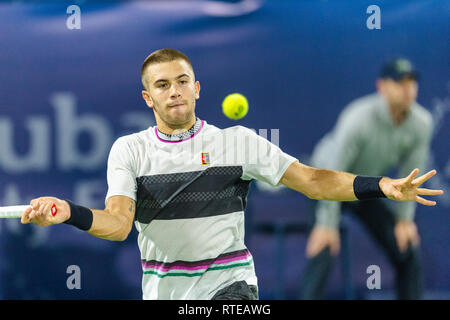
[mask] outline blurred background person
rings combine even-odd
[[[322,138],[316,146],[311,159],[312,165],[323,168],[347,171],[355,174],[381,176],[387,175],[398,168],[397,176],[403,176],[415,168],[424,171],[428,155],[433,126],[431,114],[416,101],[418,90],[418,74],[408,59],[395,59],[385,63],[376,82],[377,92],[354,100],[342,111],[333,130]],[[414,219],[415,203],[400,203],[390,206],[382,200],[369,200],[355,203],[341,203],[329,201],[319,201],[315,206],[315,222],[306,246],[307,265],[302,277],[300,293],[302,299],[323,299],[327,280],[332,268],[334,260],[340,250],[340,235],[339,230],[341,209],[352,212],[386,255],[395,272],[398,299],[422,299],[422,283],[419,256],[419,245],[420,239]]]

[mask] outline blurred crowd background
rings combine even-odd
[[[449,112],[450,108],[450,3],[446,1],[295,1],[255,0],[233,1],[4,1],[0,6],[0,206],[26,204],[34,197],[50,195],[73,201],[92,208],[103,208],[106,191],[106,162],[110,147],[116,138],[155,125],[154,115],[141,98],[140,67],[146,56],[158,48],[175,48],[185,53],[191,60],[202,88],[196,109],[197,116],[221,128],[240,125],[255,129],[279,129],[279,146],[286,152],[307,163],[315,144],[333,127],[340,112],[352,100],[375,91],[375,84],[382,62],[400,56],[410,58],[420,73],[418,102],[432,113],[435,124],[428,165],[439,172],[426,186],[445,190],[436,207],[418,206],[416,221],[420,233],[424,299],[450,299],[450,146]],[[17,219],[0,220],[0,299],[141,299],[141,272],[136,229],[125,242],[111,242],[99,239],[66,225],[42,228],[32,225],[21,225]],[[306,262],[305,249],[311,209],[306,197],[283,187],[274,188],[254,181],[248,198],[246,242],[254,257],[261,299],[298,299],[300,278]],[[341,252],[329,280],[326,292],[327,299],[391,299],[394,295],[395,283],[391,266],[361,225],[345,214],[342,223],[346,231]],[[226,118],[220,109],[223,98],[232,92],[240,92],[248,98],[250,109],[246,118],[236,121]],[[381,270],[381,290],[369,290],[366,285],[369,265],[379,265]],[[80,266],[82,288],[69,290],[66,282],[70,265]],[[367,7],[377,5],[380,9],[380,28],[369,29]],[[71,4],[80,8],[80,25],[75,24]]]

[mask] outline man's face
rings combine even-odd
[[[192,69],[186,61],[180,59],[172,61],[149,65],[146,70],[148,91],[143,90],[142,94],[144,99],[149,107],[154,109],[156,118],[163,121],[168,126],[174,128],[182,126],[195,119],[195,102],[199,97],[200,86],[199,82],[194,80],[194,74]]]
[[[414,78],[410,77],[406,77],[399,81],[395,81],[391,79],[380,79],[378,82],[378,90],[385,98],[391,107],[395,108],[399,112],[408,112],[412,104],[417,98],[418,88],[417,82]]]

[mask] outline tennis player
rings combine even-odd
[[[404,179],[392,179],[385,177],[365,177],[337,171],[316,169],[303,164],[251,130],[241,126],[220,129],[195,116],[195,105],[200,93],[200,83],[196,80],[190,60],[181,52],[171,49],[161,49],[150,54],[144,61],[141,72],[143,87],[142,96],[149,108],[153,109],[156,120],[155,127],[117,139],[111,148],[107,170],[108,190],[103,210],[89,209],[69,201],[50,197],[33,199],[21,219],[22,223],[34,223],[41,226],[64,223],[80,228],[97,237],[117,241],[125,241],[134,223],[139,233],[138,243],[141,254],[143,273],[142,287],[143,299],[258,299],[257,281],[252,256],[244,244],[244,213],[249,186],[253,179],[262,180],[274,186],[282,184],[313,199],[344,201],[381,197],[402,201],[415,201],[432,207],[436,202],[424,199],[419,195],[440,195],[443,191],[423,189],[418,187],[435,174],[434,170],[416,178],[418,170],[414,170]],[[53,217],[47,213],[54,203],[59,213]]]

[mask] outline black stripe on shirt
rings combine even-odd
[[[205,217],[225,214],[244,210],[249,189],[250,181],[241,180],[242,166],[225,166],[223,167],[210,167],[201,171],[143,176],[137,178],[137,206],[135,219],[142,223],[148,223],[153,220],[166,220]]]

